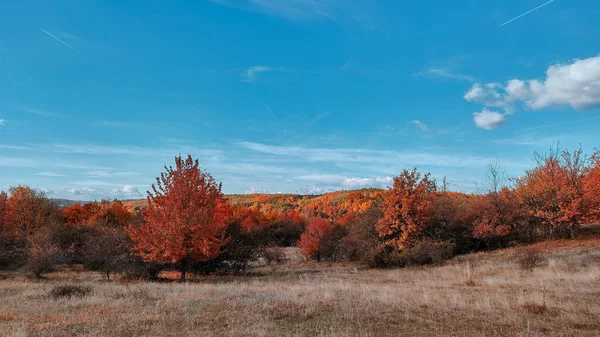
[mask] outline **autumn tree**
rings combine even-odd
[[[3,233],[5,229],[5,225],[8,206],[8,196],[6,192],[2,191],[0,191],[0,233]]]
[[[384,239],[386,244],[394,247],[399,250],[409,247],[416,242],[431,223],[433,207],[433,200],[436,190],[436,185],[434,180],[427,174],[423,176],[415,169],[411,171],[404,170],[399,176],[394,177],[394,182],[392,187],[384,193],[384,204],[383,208],[384,216],[378,223],[377,230],[380,236]]]
[[[583,195],[584,204],[583,206],[586,211],[585,216],[585,221],[592,223],[600,223],[600,151],[596,151],[591,158],[591,165],[588,173],[583,182]]]
[[[6,225],[8,232],[18,237],[30,237],[45,226],[49,225],[53,217],[58,211],[58,206],[48,200],[44,193],[25,186],[11,188],[7,204]]]
[[[329,220],[318,217],[309,220],[306,230],[300,237],[299,246],[301,249],[303,254],[314,258],[319,262],[322,258],[334,256],[337,244],[341,236],[339,231],[339,227],[337,226]]]
[[[109,225],[123,227],[127,225],[133,218],[133,213],[128,210],[121,201],[117,200],[111,201],[104,200],[99,203],[95,212],[91,213],[87,222],[99,224],[106,226]]]
[[[580,149],[571,153],[567,151],[560,153],[557,149],[534,155],[537,165],[534,169],[527,171],[525,175],[517,180],[517,193],[532,219],[531,223],[547,230],[548,235],[557,234],[561,236],[569,235],[573,238],[578,227],[584,220],[585,211],[583,206],[584,190],[584,184],[588,168],[588,159]]]
[[[189,156],[185,160],[179,156],[175,158],[175,167],[165,167],[166,172],[161,173],[152,188],[153,192],[148,192],[148,208],[143,212],[147,222],[138,227],[130,227],[128,231],[134,243],[134,249],[145,261],[177,265],[181,273],[181,281],[185,281],[186,273],[194,263],[204,262],[212,259],[219,255],[221,246],[226,243],[225,234],[230,208],[221,191],[221,185],[217,183],[211,175],[201,170],[198,161]]]

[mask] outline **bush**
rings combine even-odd
[[[151,263],[144,262],[142,259],[136,256],[132,256],[130,260],[122,266],[123,276],[123,280],[141,280],[154,281],[158,280],[158,276],[165,268],[165,266],[161,264]]]
[[[23,268],[25,272],[30,273],[39,278],[43,278],[43,275],[54,271],[57,265],[64,263],[64,258],[62,252],[55,246],[46,244],[44,245],[33,244],[28,250],[28,258]]]
[[[352,261],[358,261],[372,267],[383,267],[385,264],[384,260],[387,253],[385,247],[380,247],[382,243],[376,229],[377,222],[383,217],[383,213],[381,209],[377,208],[371,208],[363,213],[358,215],[355,220],[349,223],[346,227],[346,235],[341,241],[339,248],[339,255]]]
[[[269,265],[276,264],[280,264],[284,262],[285,258],[284,254],[283,253],[280,248],[276,247],[269,247],[263,250],[263,258],[266,264]]]
[[[519,257],[518,262],[522,270],[531,271],[535,268],[541,265],[541,264],[544,260],[538,253],[531,249],[528,249],[523,252],[523,254]]]
[[[90,235],[82,247],[82,259],[85,268],[92,270],[99,271],[105,274],[107,280],[110,280],[110,274],[114,271],[124,271],[128,265],[132,263],[131,242],[126,232],[119,228],[98,228],[91,232],[92,236]]]
[[[24,265],[27,260],[27,256],[26,241],[24,240],[15,238],[4,233],[0,233],[0,270],[5,269],[11,269],[20,268]]]
[[[227,226],[226,234],[229,240],[225,245],[221,247],[221,253],[215,258],[209,261],[197,264],[193,266],[192,271],[205,274],[215,272],[229,274],[238,274],[246,269],[250,263],[257,261],[264,256],[265,246],[265,237],[262,231],[251,231],[245,230],[239,222],[235,221]]]
[[[54,226],[51,232],[50,242],[55,245],[64,253],[65,262],[69,264],[79,264],[84,263],[85,256],[84,247],[88,242],[95,242],[97,234],[97,230],[93,227],[89,225],[65,225],[63,224]]]
[[[305,229],[305,224],[302,220],[289,219],[286,217],[282,216],[282,218],[277,220],[265,229],[264,236],[268,244],[283,247],[290,247],[296,245]]]
[[[48,296],[55,299],[65,298],[80,297],[84,297],[92,292],[92,286],[70,285],[62,285],[60,286],[56,286],[52,288]]]
[[[449,242],[429,241],[420,241],[413,246],[401,252],[401,261],[404,266],[408,266],[432,264],[439,264],[453,256],[454,244]]]

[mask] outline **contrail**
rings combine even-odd
[[[79,54],[84,57],[96,63],[97,63],[97,61],[70,45],[64,41],[60,39],[54,35],[43,29],[40,29],[41,31],[58,41],[65,45]]]
[[[534,127],[521,129],[518,131],[527,131],[545,128],[555,126],[563,125],[573,123],[590,120],[599,119],[600,117],[600,116],[594,116],[596,117],[591,117],[580,119],[569,121],[551,124]]]
[[[273,115],[276,119],[277,117],[265,103],[264,105],[265,107],[271,115]]]
[[[551,0],[547,2],[524,13],[502,24],[498,27],[501,27],[510,23],[518,19],[535,11],[557,0]]]

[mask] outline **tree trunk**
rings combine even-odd
[[[180,278],[180,282],[182,282],[182,283],[186,281],[187,263],[187,257],[181,261],[181,267],[180,272],[181,270]]]

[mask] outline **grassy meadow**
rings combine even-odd
[[[456,257],[442,265],[389,270],[365,269],[353,264],[304,261],[293,248],[287,249],[288,260],[276,266],[256,266],[243,276],[196,276],[184,285],[170,280],[178,276],[165,272],[162,282],[127,282],[123,280],[105,281],[100,274],[66,267],[40,281],[30,279],[18,274],[3,274],[0,283],[0,336],[315,336],[600,336],[600,239],[593,230],[577,240],[555,240],[532,245]]]

